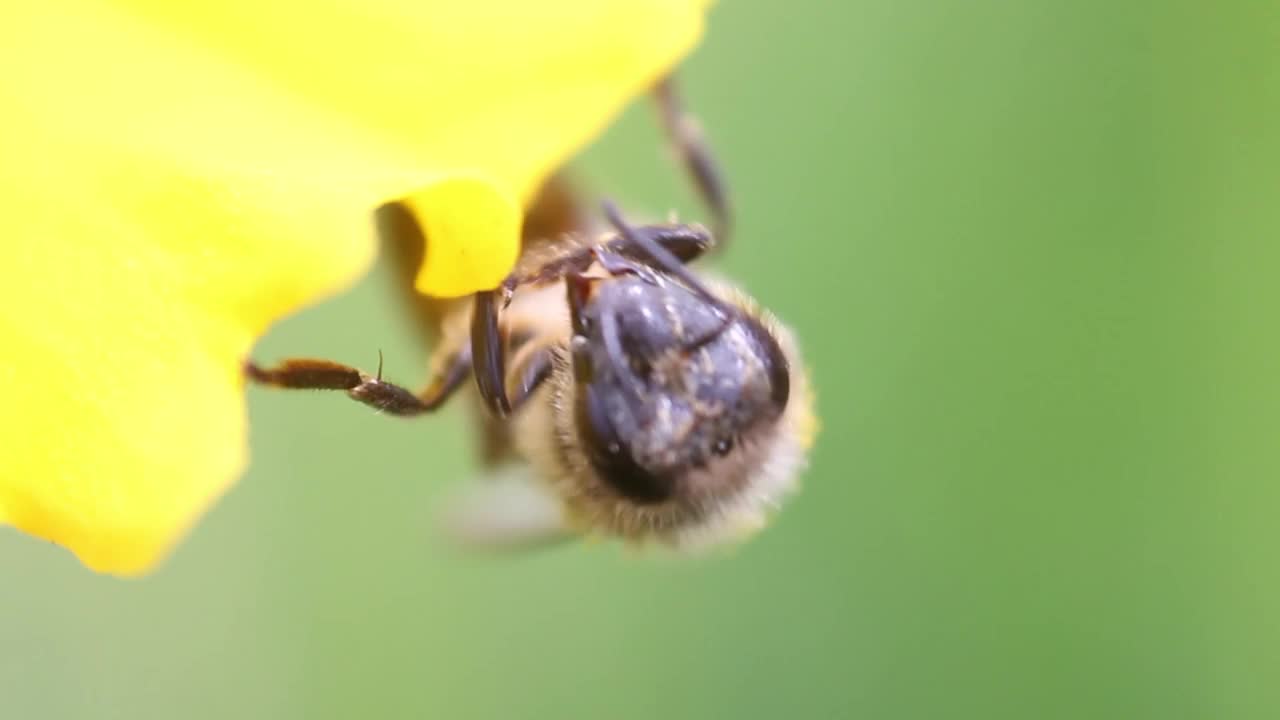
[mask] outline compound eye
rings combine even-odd
[[[734,441],[730,438],[724,438],[719,440],[713,445],[712,450],[715,455],[719,457],[723,457],[730,453],[734,446]]]

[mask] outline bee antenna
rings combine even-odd
[[[647,234],[638,232],[623,219],[617,206],[610,199],[605,199],[602,204],[606,217],[628,243],[644,251],[657,269],[680,280],[691,290],[700,296],[727,320],[732,317],[732,311],[693,274],[678,258]]]
[[[633,396],[637,399],[644,398],[645,384],[636,373],[622,345],[616,318],[611,312],[605,312],[601,317],[603,341],[610,360],[616,370],[623,378]]]
[[[375,379],[377,382],[381,382],[382,379],[384,360],[383,352],[380,348],[378,351],[378,359],[379,357]]]

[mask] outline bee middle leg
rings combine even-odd
[[[730,308],[690,271],[685,265],[686,261],[640,228],[632,226],[624,220],[616,205],[609,201],[605,201],[604,210],[606,217],[619,233],[619,240],[624,242],[617,250],[628,257],[639,257],[657,269],[678,279],[727,317],[731,314]]]
[[[371,376],[358,369],[327,360],[309,359],[287,359],[270,368],[264,368],[251,362],[245,365],[246,376],[252,381],[267,386],[290,389],[343,390],[352,399],[379,410],[398,416],[415,416],[434,411],[446,402],[463,383],[470,373],[472,362],[469,348],[447,357],[442,372],[437,373],[425,389],[417,393],[381,379],[381,361],[377,373]]]
[[[631,227],[632,236],[620,235],[602,244],[583,246],[563,254],[548,262],[529,268],[522,268],[510,274],[498,288],[504,307],[509,304],[517,288],[524,285],[550,283],[576,273],[583,273],[598,259],[601,252],[649,263],[651,254],[648,249],[654,244],[667,251],[677,264],[689,263],[708,251],[715,243],[715,237],[700,226],[685,224],[658,224]]]

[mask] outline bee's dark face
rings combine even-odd
[[[601,477],[623,496],[638,502],[661,503],[680,491],[681,479],[733,455],[759,429],[780,417],[789,396],[789,368],[779,345],[758,320],[728,305],[717,306],[666,276],[646,279],[633,275],[598,280],[580,295],[574,313],[572,355],[576,384],[576,421],[588,456]]]

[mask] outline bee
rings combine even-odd
[[[455,515],[454,530],[473,543],[508,545],[594,534],[685,549],[718,545],[756,531],[794,489],[805,466],[815,424],[807,376],[793,333],[732,283],[687,267],[729,235],[730,215],[725,189],[695,122],[684,111],[669,77],[653,90],[664,127],[714,219],[712,228],[684,223],[631,224],[608,200],[603,205],[604,224],[591,225],[562,181],[552,180],[529,212],[520,260],[501,286],[460,300],[413,300],[435,339],[430,384],[419,393],[382,379],[381,359],[375,375],[328,360],[289,359],[269,368],[247,363],[248,379],[273,387],[344,391],[351,398],[393,416],[415,416],[435,411],[473,379],[485,444],[484,458],[499,477],[479,485]],[[424,246],[411,216],[393,203],[378,211],[382,235],[395,240],[406,290]]]

